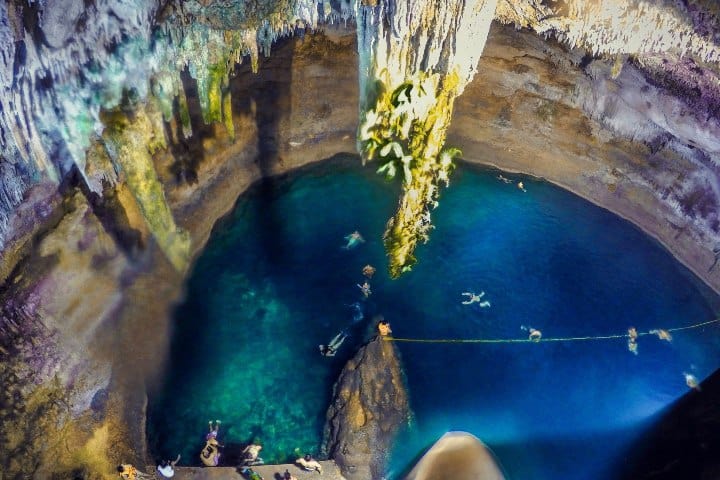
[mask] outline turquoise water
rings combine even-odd
[[[282,462],[300,453],[317,453],[332,385],[343,364],[366,337],[373,314],[383,314],[398,336],[429,338],[518,338],[526,335],[521,326],[540,328],[546,337],[622,334],[631,324],[642,330],[680,326],[712,319],[714,297],[662,248],[627,222],[545,182],[522,177],[528,193],[496,180],[497,172],[461,165],[434,215],[436,228],[429,243],[418,250],[419,266],[399,280],[388,280],[381,233],[395,206],[398,189],[348,159],[313,166],[292,177],[276,179],[255,187],[216,229],[187,286],[187,300],[175,312],[176,325],[167,380],[151,398],[149,420],[151,451],[166,458],[181,450],[185,462],[195,464],[208,420],[222,419],[221,441],[229,446],[225,460],[230,463],[241,445],[254,439],[262,442],[265,461]],[[414,416],[392,455],[391,472],[397,477],[427,445],[449,429],[469,430],[492,446],[511,479],[610,479],[621,466],[625,449],[655,415],[687,391],[683,371],[703,379],[716,368],[720,344],[717,326],[676,333],[672,343],[641,336],[638,356],[630,354],[623,339],[588,342],[494,345],[400,344]],[[377,267],[370,299],[361,302],[364,317],[353,324],[353,303],[360,301],[361,268],[369,262]],[[346,327],[352,334],[334,359],[322,358],[317,348]],[[463,291],[484,291],[489,308],[460,305]],[[342,249],[343,237],[357,228],[367,241],[351,251]]]

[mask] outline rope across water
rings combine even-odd
[[[572,337],[543,338],[539,340],[533,340],[528,338],[510,339],[429,339],[407,338],[401,338],[389,336],[381,336],[386,341],[420,343],[490,343],[494,344],[515,343],[531,343],[554,342],[584,341],[593,340],[604,340],[613,339],[630,338],[630,334],[615,334],[617,335],[594,336]],[[682,327],[663,329],[667,332],[675,332],[679,331],[699,328],[708,325],[720,322],[720,318],[715,318],[717,319]],[[637,336],[655,335],[655,330],[644,332],[638,332]]]

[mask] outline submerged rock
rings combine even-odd
[[[376,337],[358,351],[354,358],[347,363],[334,387],[333,399],[327,413],[327,419],[324,432],[323,453],[336,461],[347,480],[359,480],[378,479],[383,477],[389,448],[400,426],[409,420],[408,398],[398,353],[394,344]]]
[[[463,480],[504,480],[505,478],[489,449],[478,439],[474,436],[465,432],[448,432],[435,443],[421,458],[404,480],[440,480],[444,479]]]

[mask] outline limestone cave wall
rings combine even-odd
[[[0,3],[0,294],[0,381],[7,386],[0,397],[0,470],[9,478],[102,477],[119,461],[146,462],[144,411],[147,396],[163,375],[172,305],[180,297],[188,266],[202,249],[215,223],[253,181],[343,152],[355,152],[358,121],[358,57],[350,1],[160,2],[47,0],[42,2],[7,1]],[[666,2],[675,20],[692,29],[686,49],[652,36],[632,48],[596,39],[611,35],[593,23],[584,2],[560,2],[564,7],[549,13],[543,2],[499,0],[496,17],[474,78],[457,100],[447,142],[462,149],[464,160],[539,175],[632,220],[662,242],[712,288],[720,292],[719,235],[720,177],[717,113],[720,88],[715,53],[717,13],[711,2]],[[322,27],[325,33],[313,34],[304,27]]]

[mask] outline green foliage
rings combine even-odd
[[[455,148],[442,149],[446,130],[450,120],[457,82],[455,75],[449,75],[442,79],[438,75],[421,72],[391,90],[378,79],[371,94],[378,96],[371,108],[364,112],[358,133],[358,138],[363,159],[381,163],[376,172],[391,180],[400,176],[403,184],[403,192],[396,214],[388,223],[384,237],[384,244],[390,258],[390,274],[394,278],[411,269],[417,260],[413,252],[418,241],[426,242],[431,228],[430,211],[437,206],[440,186],[449,184],[449,176],[453,169],[453,160],[462,153]]]

